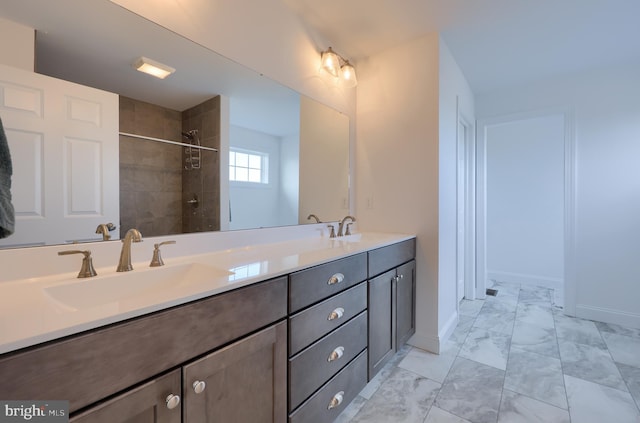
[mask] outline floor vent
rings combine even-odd
[[[486,295],[493,296],[497,296],[498,290],[489,288],[487,289],[486,290]]]

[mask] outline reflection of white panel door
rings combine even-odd
[[[119,226],[119,192],[118,95],[38,74],[0,65],[0,111],[13,162],[12,194],[16,217],[16,229],[13,235],[0,241],[0,247],[55,244],[100,239],[95,233],[97,224],[111,222]],[[115,232],[111,235],[117,237],[119,233]]]

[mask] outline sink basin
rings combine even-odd
[[[71,282],[43,288],[44,293],[54,300],[68,307],[76,309],[84,309],[116,302],[129,301],[158,295],[165,291],[177,288],[200,284],[205,284],[217,278],[230,276],[232,272],[199,263],[189,263],[179,265],[145,269],[83,279],[75,279]]]

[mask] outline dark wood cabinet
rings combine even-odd
[[[369,256],[368,308],[369,312],[368,379],[371,380],[393,356],[396,352],[415,332],[415,238],[407,241],[370,251]]]
[[[181,407],[179,401],[171,400],[176,395],[179,399],[181,387],[181,376],[179,370],[175,370],[165,375],[158,377],[140,386],[77,415],[70,419],[70,423],[181,423]]]
[[[406,343],[409,338],[415,333],[415,291],[416,287],[415,270],[415,260],[413,260],[397,268],[396,273],[396,346],[399,348]]]
[[[228,422],[240,423],[271,422],[284,422],[287,416],[286,403],[286,359],[287,333],[286,322],[281,322],[217,351],[183,367],[183,375],[184,419],[185,423]]]
[[[369,380],[379,371],[394,354],[396,350],[394,303],[395,298],[394,289],[395,270],[391,270],[370,280],[368,294],[369,324]]]

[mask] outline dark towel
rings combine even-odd
[[[11,187],[12,165],[8,142],[4,130],[0,117],[0,238],[5,238],[13,234],[15,226],[15,217],[14,208],[11,202]]]

